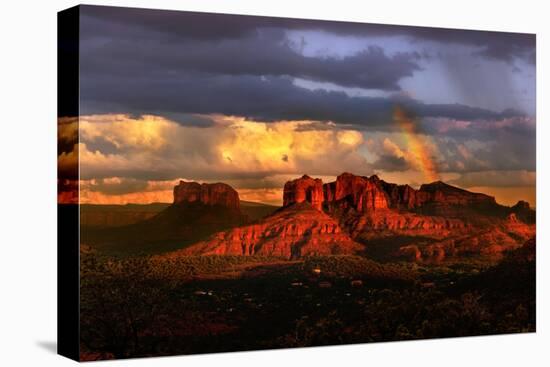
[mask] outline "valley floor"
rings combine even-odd
[[[197,256],[168,259],[157,257],[138,257],[119,260],[89,252],[82,254],[81,313],[81,359],[87,360],[296,347],[509,333],[535,331],[535,260],[516,250],[497,264],[467,261],[444,264],[421,265],[413,263],[378,263],[359,256],[334,256],[305,258],[298,261],[287,261],[279,258],[227,256]]]

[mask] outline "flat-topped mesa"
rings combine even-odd
[[[180,181],[178,185],[174,187],[174,204],[199,202],[200,203],[211,206],[217,205],[240,210],[240,205],[239,196],[236,190],[235,190],[229,185],[222,183],[207,184],[207,183],[200,184],[196,182],[190,182]]]
[[[385,209],[389,207],[389,200],[382,187],[382,181],[375,175],[370,177],[358,176],[348,173],[343,173],[337,177],[336,181],[324,185],[323,189],[326,203],[329,207],[337,202],[346,204],[354,208],[359,212],[364,212],[379,209]]]
[[[283,195],[283,206],[288,206],[297,203],[308,202],[316,209],[321,211],[324,199],[323,188],[323,183],[321,179],[314,179],[306,175],[299,178],[285,183]]]
[[[447,184],[441,181],[437,181],[429,184],[423,184],[417,192],[417,205],[420,205],[431,202],[452,205],[475,205],[484,204],[495,205],[496,203],[495,198],[486,194],[470,192]]]

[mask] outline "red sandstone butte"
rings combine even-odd
[[[343,173],[337,177],[336,181],[323,185],[325,199],[328,203],[341,201],[344,200],[359,212],[365,212],[377,209],[385,209],[389,207],[389,199],[381,186],[381,182],[378,177],[374,175],[370,177],[357,176],[350,173]]]
[[[324,200],[323,189],[323,183],[321,179],[314,179],[306,175],[305,175],[300,178],[287,182],[284,187],[283,202],[284,207],[297,203],[307,202],[311,204],[311,206],[320,211],[322,210],[322,205]]]
[[[223,183],[218,183],[208,184],[206,183],[200,184],[196,182],[190,182],[180,181],[178,185],[174,187],[174,204],[199,202],[203,204],[212,206],[217,205],[235,209],[239,209],[240,207],[239,194],[230,186]]]

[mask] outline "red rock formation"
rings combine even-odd
[[[376,176],[367,177],[357,176],[349,173],[345,173],[337,177],[336,181],[324,185],[325,201],[325,207],[353,237],[371,237],[379,233],[385,236],[391,233],[402,235],[435,235],[444,236],[449,234],[453,231],[459,231],[469,226],[464,222],[455,218],[418,214],[415,210],[424,201],[430,201],[430,194],[426,192],[420,192],[407,185],[398,185],[384,182]]]
[[[360,212],[366,212],[375,210],[388,208],[388,198],[381,185],[381,182],[377,176],[366,177],[360,176],[356,176],[350,173],[343,173],[337,177],[335,182],[324,185],[325,200],[329,208],[340,205],[349,206]]]
[[[414,213],[425,216],[438,216],[448,219],[452,218],[465,220],[483,219],[488,215],[505,217],[510,209],[497,204],[493,197],[483,194],[470,192],[438,181],[430,184],[422,185],[420,189],[416,190],[407,185],[399,185],[385,182],[374,175],[370,177],[356,176],[349,173],[345,173],[337,177],[336,181],[324,185],[324,207],[333,215],[335,211],[346,212],[351,208],[356,212],[371,215],[377,211],[389,209],[395,210],[401,213]],[[522,217],[529,217],[527,213]],[[525,210],[521,208],[517,210]]]
[[[402,210],[411,210],[432,204],[448,206],[497,205],[493,197],[479,193],[473,193],[444,183],[440,181],[423,185],[418,191],[407,185],[397,185],[380,180],[376,175],[370,177],[358,176],[348,173],[342,173],[335,182],[324,184],[324,199],[329,205],[344,200],[359,212],[365,212],[380,209],[392,208]]]
[[[460,233],[454,233],[446,238],[436,240],[429,244],[419,248],[420,253],[414,261],[440,261],[449,257],[456,256],[477,254],[487,256],[500,256],[506,251],[516,249],[535,235],[535,226],[518,220],[513,213],[505,220],[495,220],[494,224],[483,228],[472,228],[468,231]],[[409,246],[402,246],[396,256],[403,256],[410,252]]]
[[[297,258],[310,255],[352,254],[363,248],[351,239],[330,216],[314,208],[306,202],[302,202],[285,207],[272,215],[255,224],[241,227],[218,233],[207,240],[196,244],[190,247],[173,253],[169,256],[206,254],[229,255],[260,255],[283,256],[287,258]]]
[[[390,199],[389,207],[400,209],[415,209],[430,204],[461,206],[480,206],[478,205],[492,206],[497,205],[494,197],[480,193],[475,193],[452,186],[440,181],[422,185],[418,191],[407,185],[399,185],[387,183],[382,180],[382,186]]]
[[[212,206],[217,205],[239,210],[240,205],[238,192],[228,185],[223,183],[206,184],[208,183],[200,184],[196,182],[190,182],[180,181],[178,185],[174,187],[174,204],[187,202],[188,203],[199,202],[203,204]]]
[[[386,181],[381,181],[382,186],[384,190],[389,198],[391,208],[399,209],[408,210],[414,209],[417,205],[417,190],[416,190],[408,185],[400,185],[389,183],[384,182]]]
[[[497,204],[493,197],[479,193],[474,193],[440,182],[422,185],[418,191],[407,185],[400,185],[384,182],[375,176],[365,177],[345,173],[337,177],[336,181],[324,185],[325,208],[350,235],[353,239],[367,244],[381,242],[387,243],[392,238],[408,238],[408,245],[395,255],[419,260],[440,261],[448,257],[474,253],[488,255],[497,255],[506,250],[516,247],[535,233],[535,213],[526,202],[521,202],[510,208]]]
[[[452,186],[440,181],[439,181],[428,184],[422,184],[417,193],[416,205],[419,206],[431,202],[442,203],[450,205],[463,205],[463,206],[484,204],[495,205],[496,203],[494,197],[480,193],[474,193]]]
[[[314,179],[306,175],[305,175],[300,178],[287,182],[284,187],[283,200],[283,206],[288,206],[296,203],[309,202],[316,210],[322,210],[322,205],[324,200],[323,189],[323,183],[321,179]]]
[[[378,235],[386,236],[391,233],[410,236],[415,235],[422,235],[443,237],[453,233],[466,232],[470,230],[471,225],[459,219],[436,216],[421,215],[413,213],[400,212],[392,209],[380,210],[373,213],[343,213],[338,216],[340,225],[348,230],[352,237],[359,236],[365,236],[371,238]]]
[[[323,185],[322,181],[305,175],[285,184],[283,197],[284,207],[256,224],[239,227],[217,233],[211,237],[179,252],[183,254],[203,254],[276,255],[294,258],[307,255],[348,254],[363,250],[355,241],[366,244],[368,252],[369,244],[390,243],[388,253],[418,261],[440,261],[448,257],[466,254],[494,255],[516,247],[535,234],[534,211],[530,209],[527,203],[521,202],[511,208],[498,205],[493,197],[460,189],[439,181],[423,185],[417,190],[407,185],[400,185],[384,182],[376,176],[366,177],[343,172],[335,181]],[[183,182],[174,189],[175,202],[203,202],[209,205],[233,205],[234,201],[238,203],[238,196],[235,191],[222,183],[208,186]],[[402,248],[396,250],[395,244]]]

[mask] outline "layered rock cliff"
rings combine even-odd
[[[517,220],[513,213],[508,219],[496,221],[491,225],[484,228],[475,228],[471,230],[453,234],[439,240],[435,240],[424,246],[412,245],[402,246],[394,255],[417,261],[421,260],[434,261],[432,260],[440,261],[450,257],[466,255],[499,256],[507,251],[516,249],[535,235],[535,230],[534,226]]]
[[[375,175],[369,177],[359,176],[348,173],[343,173],[337,177],[336,181],[324,185],[324,202],[329,209],[337,207],[353,207],[357,212],[366,213],[381,209],[397,209],[403,211],[421,211],[429,206],[436,215],[437,210],[432,209],[439,207],[452,207],[456,206],[476,208],[495,208],[499,207],[494,198],[484,194],[470,192],[444,183],[439,181],[423,185],[417,190],[407,185],[399,185],[382,181]]]
[[[352,207],[359,212],[366,212],[378,209],[385,209],[390,206],[389,197],[382,188],[380,179],[376,176],[366,177],[358,176],[348,173],[343,173],[337,177],[336,181],[324,185],[324,190],[325,196],[324,200],[328,207],[332,207],[338,203]]]
[[[520,202],[512,208],[498,205],[493,197],[483,194],[470,192],[439,181],[423,185],[417,190],[407,185],[388,183],[375,176],[366,177],[343,173],[333,182],[323,184],[322,180],[313,178],[306,175],[285,183],[283,195],[283,207],[273,214],[254,224],[239,227],[220,232],[182,251],[183,254],[277,255],[292,258],[309,255],[348,254],[364,251],[376,246],[392,256],[399,256],[415,260],[439,260],[464,254],[480,254],[493,255],[520,245],[535,233],[535,215],[526,202]],[[181,182],[174,191],[174,205],[179,205],[199,202],[205,205],[216,205],[234,210],[236,192],[225,184],[205,185]]]
[[[469,253],[496,254],[519,245],[534,234],[535,213],[526,202],[520,202],[511,208],[497,204],[494,197],[461,189],[439,181],[423,185],[417,190],[407,185],[399,185],[385,182],[375,175],[370,177],[358,176],[348,173],[343,173],[337,177],[335,181],[323,185],[322,209],[338,222],[340,226],[351,238],[368,246],[391,239],[408,239],[407,242],[420,245],[405,245],[397,255],[415,259],[439,259]],[[292,181],[285,186],[285,196],[292,197],[291,190],[299,186],[303,178]],[[314,181],[309,176],[305,182]],[[310,201],[306,195],[303,201]],[[316,208],[319,200],[317,196]]]
[[[315,208],[305,201],[290,204],[272,215],[255,224],[236,228],[215,234],[207,240],[172,254],[176,256],[181,255],[212,254],[221,255],[242,255],[246,256],[259,255],[281,256],[292,259],[304,256],[319,255],[352,254],[359,251],[363,248],[350,238],[331,217]]]

